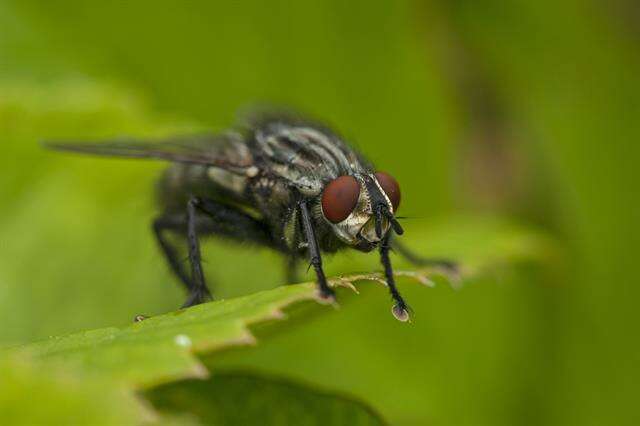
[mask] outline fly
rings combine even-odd
[[[375,169],[372,164],[334,132],[323,125],[291,113],[261,113],[248,117],[235,129],[221,134],[178,137],[155,141],[121,140],[92,143],[74,143],[58,142],[46,144],[53,149],[93,155],[164,160],[172,163],[159,180],[157,196],[162,213],[153,221],[153,231],[171,269],[189,292],[183,307],[189,307],[212,299],[202,267],[199,239],[206,234],[268,247],[288,257],[288,281],[295,282],[296,265],[304,258],[314,267],[320,296],[330,302],[335,302],[335,295],[324,274],[321,254],[352,248],[365,252],[378,250],[389,290],[394,303],[392,310],[395,317],[403,321],[409,320],[409,307],[397,289],[389,256],[392,247],[412,263],[451,267],[452,263],[445,260],[419,258],[395,241],[392,236],[404,234],[396,215],[401,199],[400,184],[389,174]],[[168,238],[168,233],[174,233],[186,239],[190,270],[186,270],[177,248]]]

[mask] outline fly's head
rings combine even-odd
[[[384,237],[391,229],[399,235],[404,232],[394,216],[400,202],[400,189],[396,180],[384,171],[370,174],[357,174],[341,176],[328,183],[323,190],[321,201],[322,215],[333,231],[341,240],[359,250],[364,251],[369,251],[376,247]]]

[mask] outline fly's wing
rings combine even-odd
[[[248,168],[253,167],[253,159],[244,139],[240,134],[230,132],[225,134],[215,135],[201,135],[178,137],[152,141],[129,139],[115,140],[92,143],[68,142],[56,141],[44,143],[45,147],[55,150],[100,156],[165,160],[172,162],[202,165],[221,168],[236,173],[245,174]]]

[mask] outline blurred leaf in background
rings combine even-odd
[[[356,399],[324,392],[302,384],[247,372],[229,371],[215,375],[207,380],[190,380],[160,387],[147,394],[160,410],[174,415],[178,414],[196,416],[202,424],[215,425],[283,425],[292,424],[304,426],[325,425],[381,426],[387,424],[374,410]]]
[[[165,312],[175,307],[182,296],[164,266],[148,231],[153,211],[152,180],[161,165],[57,156],[40,150],[37,141],[59,137],[87,138],[174,133],[202,126],[216,130],[231,124],[235,110],[251,102],[266,100],[291,104],[329,120],[384,169],[394,173],[403,187],[403,214],[417,218],[406,221],[407,235],[418,234],[437,218],[465,212],[477,219],[473,229],[504,215],[554,231],[568,251],[566,263],[546,271],[523,267],[479,280],[458,293],[441,287],[428,294],[404,287],[417,316],[410,328],[385,316],[389,302],[382,292],[366,291],[338,313],[309,319],[252,351],[232,352],[206,361],[216,365],[257,369],[349,392],[370,402],[391,424],[638,424],[640,417],[635,404],[640,349],[632,331],[639,291],[634,270],[640,237],[637,193],[640,125],[640,96],[637,5],[628,1],[449,2],[437,0],[398,2],[204,2],[47,2],[6,0],[0,3],[0,162],[0,341],[9,345],[72,330],[125,323],[137,312]],[[213,243],[205,248],[211,272],[214,268],[220,296],[229,297],[275,286],[281,281],[281,260],[269,252],[246,256],[243,249]],[[344,253],[328,265],[331,272],[378,268],[374,258]],[[428,248],[428,254],[456,255],[451,246],[484,244],[481,231],[476,238]],[[455,230],[456,219],[444,219]]]

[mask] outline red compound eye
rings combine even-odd
[[[326,219],[333,223],[337,223],[346,219],[354,209],[358,201],[360,190],[360,186],[357,180],[352,176],[340,176],[329,183],[324,189],[321,200],[323,213]]]
[[[376,172],[375,176],[378,182],[384,191],[391,202],[395,213],[398,209],[400,202],[401,198],[401,194],[399,185],[397,181],[393,177],[386,173],[382,172]]]

